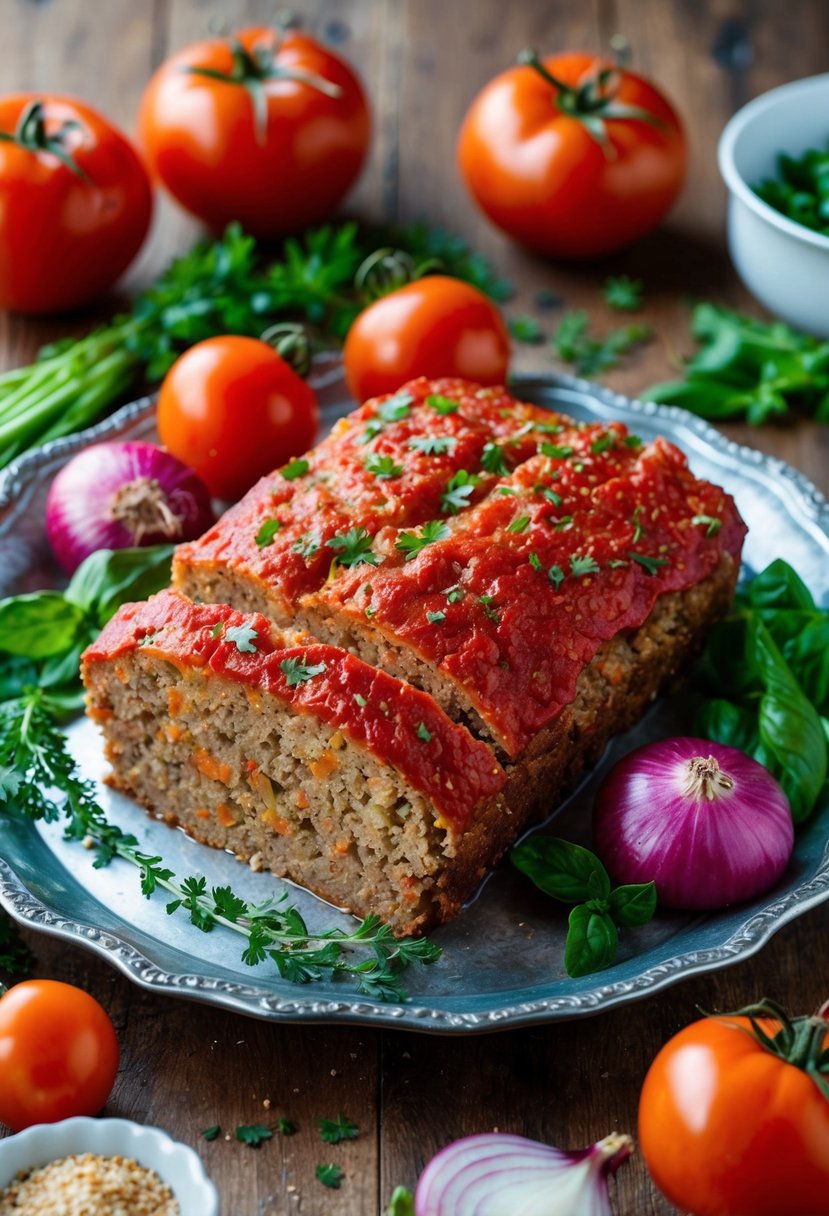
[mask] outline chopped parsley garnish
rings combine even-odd
[[[500,617],[498,611],[492,607],[494,599],[493,595],[482,595],[478,597],[478,602],[483,606],[486,617],[490,620],[496,623],[500,623]]]
[[[213,1125],[203,1130],[201,1134],[204,1139],[209,1142],[216,1140],[221,1133],[221,1128],[219,1124]]]
[[[592,557],[588,555],[573,555],[570,559],[570,569],[574,577],[581,577],[599,572],[599,567]]]
[[[282,526],[282,520],[271,518],[263,521],[255,537],[255,542],[258,547],[266,547],[272,543],[277,533]]]
[[[540,572],[543,568],[541,560],[535,552],[531,552],[529,555],[528,560],[533,569]]]
[[[402,420],[410,414],[410,407],[413,403],[414,399],[410,394],[398,393],[383,403],[377,410],[377,416],[384,422],[390,422]]]
[[[315,1168],[315,1175],[318,1181],[330,1189],[339,1189],[342,1181],[345,1176],[343,1169],[339,1165],[332,1163],[327,1164],[318,1164]]]
[[[436,394],[425,397],[425,404],[439,414],[444,416],[456,413],[459,409],[459,403],[445,396]]]
[[[138,645],[142,647],[153,644],[156,634],[155,630],[146,634],[141,637],[138,642]],[[218,626],[214,626],[211,632],[211,636],[216,637],[221,630],[222,626],[221,621]]]
[[[218,621],[212,628],[210,632],[212,638],[216,638],[219,637],[223,630],[225,623],[224,621]]]
[[[613,432],[607,431],[592,441],[591,446],[591,450],[592,454],[597,455],[601,454],[613,448],[615,444],[616,437]]]
[[[314,555],[319,549],[322,542],[321,532],[314,530],[305,533],[293,543],[291,547],[292,551],[298,553],[306,560]]]
[[[333,536],[325,542],[326,546],[335,550],[337,554],[336,560],[339,565],[350,567],[362,563],[373,565],[378,565],[381,559],[371,549],[373,538],[364,528],[352,528],[345,534]]]
[[[629,552],[628,557],[643,567],[651,577],[657,573],[658,568],[669,564],[667,559],[651,557],[633,552]]]
[[[378,478],[392,478],[400,476],[403,472],[403,466],[396,464],[391,456],[387,455],[373,455],[365,462],[364,469]]]
[[[294,459],[278,471],[285,480],[291,481],[305,475],[308,471],[310,466],[308,461],[304,459]]]
[[[340,1113],[335,1120],[320,1118],[318,1124],[322,1140],[330,1144],[337,1144],[344,1140],[358,1139],[359,1131],[358,1126]]]
[[[462,601],[465,595],[465,590],[458,585],[447,590],[446,595],[447,601],[450,603],[454,603]]]
[[[638,543],[645,531],[641,522],[641,515],[644,508],[640,505],[635,508],[632,519],[632,524],[634,529],[633,538],[633,543]]]
[[[719,531],[722,525],[722,520],[718,518],[703,514],[695,515],[692,519],[692,525],[706,526],[706,537],[711,538]]]
[[[574,518],[572,514],[568,514],[561,517],[553,526],[555,531],[559,532],[563,531],[571,525],[572,525]]]
[[[566,459],[574,454],[574,447],[567,445],[555,445],[544,440],[541,444],[539,449],[542,455],[552,459]]]
[[[552,337],[552,343],[559,358],[566,362],[575,364],[579,374],[589,376],[594,375],[615,366],[621,357],[637,345],[649,341],[651,337],[651,329],[641,324],[631,324],[611,330],[602,338],[595,338],[590,333],[587,313],[581,309],[564,314],[558,328]]]
[[[272,1129],[264,1125],[241,1125],[236,1128],[235,1132],[235,1136],[238,1141],[254,1148],[258,1148],[262,1143],[273,1138],[273,1133]]]
[[[561,584],[565,579],[565,575],[560,566],[556,564],[551,566],[548,571],[548,578],[555,589],[558,589]]]
[[[296,1125],[289,1119],[281,1116],[277,1121],[276,1128],[283,1136],[291,1136],[295,1134],[297,1130]]]
[[[384,430],[384,424],[377,418],[369,420],[363,433],[357,441],[359,444],[364,445],[368,443]]]
[[[358,693],[354,694],[353,698],[357,705],[362,708],[367,706],[367,699]]]
[[[405,532],[401,533],[395,543],[395,548],[406,554],[406,561],[412,560],[426,546],[437,541],[444,540],[450,535],[450,531],[446,524],[438,519],[424,524],[420,534]]]
[[[495,442],[487,442],[483,449],[481,460],[482,468],[487,472],[498,475],[503,475],[508,474],[509,470],[504,458],[503,448]]]
[[[457,438],[453,436],[421,436],[409,440],[408,445],[410,449],[418,451],[425,455],[434,455],[452,453],[457,445]]]
[[[327,666],[324,662],[314,665],[307,665],[305,661],[306,655],[301,658],[294,657],[281,661],[280,668],[289,686],[295,686],[322,674],[327,670]]]
[[[538,488],[542,496],[557,507],[561,505],[563,501],[563,497],[550,488],[542,486]]]
[[[527,528],[530,522],[531,518],[529,515],[522,515],[513,520],[507,527],[507,532],[515,534],[523,533]]]
[[[622,442],[625,446],[636,451],[643,446],[643,441],[639,435],[631,434],[623,438]]]
[[[565,428],[563,424],[553,423],[535,423],[533,426],[533,430],[538,432],[550,434],[560,434]]]
[[[604,299],[608,306],[616,311],[629,312],[637,311],[641,307],[644,285],[642,281],[625,275],[610,276],[605,282],[603,288]]]
[[[367,606],[365,610],[365,614],[366,618],[370,619],[375,615],[376,609],[371,606]]]
[[[466,469],[461,469],[450,479],[442,496],[440,506],[442,511],[455,514],[460,510],[469,505],[469,500],[475,489],[480,483],[480,477],[469,473]]]
[[[444,621],[446,617],[445,612],[439,610],[434,612],[430,611],[426,612],[427,621],[431,624],[438,624]]]
[[[255,642],[258,636],[257,630],[247,623],[243,625],[227,628],[225,632],[225,640],[234,644],[239,652],[256,653],[257,649]]]
[[[421,721],[418,726],[416,734],[418,738],[427,743],[431,741],[432,735],[427,728],[424,722]]]
[[[517,341],[527,344],[536,345],[543,341],[544,335],[540,325],[536,319],[526,314],[522,314],[508,319],[508,327],[510,335]]]
[[[497,493],[502,496],[519,496],[521,492],[518,488],[511,486],[501,486],[497,488]]]
[[[623,559],[612,559],[608,561],[608,567],[612,569],[623,568],[627,567],[629,564],[629,562]]]

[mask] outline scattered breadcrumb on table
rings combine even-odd
[[[134,1160],[119,1156],[105,1157],[87,1153],[58,1159],[45,1166],[22,1173],[0,1193],[0,1216],[180,1216],[180,1208],[170,1189],[154,1171],[141,1166]]]

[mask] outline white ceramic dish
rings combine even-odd
[[[785,84],[755,99],[733,115],[720,137],[718,155],[720,170],[729,191],[728,218],[728,244],[734,265],[747,288],[773,313],[795,327],[829,338],[829,238],[794,222],[761,200],[750,186],[777,173],[777,156],[781,152],[797,157],[810,148],[826,148],[829,143],[829,73]]]
[[[198,1155],[191,1148],[172,1140],[163,1130],[120,1119],[99,1119],[76,1117],[52,1124],[39,1124],[0,1142],[0,1191],[8,1185],[19,1171],[40,1167],[65,1156],[89,1152],[104,1156],[121,1155],[135,1160],[140,1165],[155,1171],[170,1188],[178,1202],[182,1216],[219,1216],[218,1192],[206,1175]]]

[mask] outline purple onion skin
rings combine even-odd
[[[678,737],[645,745],[622,759],[608,775],[595,801],[593,826],[595,848],[617,884],[655,882],[660,905],[685,910],[711,910],[746,901],[771,888],[784,872],[793,851],[794,831],[788,800],[777,782],[762,765],[735,748],[700,739]],[[689,762],[713,757],[722,773],[733,783],[730,789],[714,782],[712,798],[683,792],[689,777]]]
[[[46,501],[46,532],[56,560],[71,575],[89,554],[102,548],[119,549],[192,540],[201,535],[215,520],[209,493],[196,474],[176,458],[149,442],[111,442],[93,445],[79,452],[54,478]],[[153,510],[160,513],[156,527],[150,515],[149,526],[135,528],[126,520],[124,510],[120,509],[121,518],[112,517],[117,494],[125,487],[145,484],[158,483],[149,492],[161,505]]]

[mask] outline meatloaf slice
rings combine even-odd
[[[438,516],[452,520],[485,495],[502,476],[535,453],[541,440],[560,437],[564,441],[582,425],[514,399],[501,388],[484,388],[459,380],[419,381],[410,382],[396,394],[370,401],[339,422],[319,447],[262,480],[203,537],[178,549],[174,569],[175,586],[192,598],[208,602],[230,602],[240,608],[262,611],[282,627],[292,624],[300,599],[355,567],[365,572],[392,554],[399,529],[415,527]]]
[[[91,716],[102,725],[114,784],[170,823],[180,825],[197,839],[295,881],[356,914],[376,913],[402,934],[448,916],[474,889],[464,851],[465,832],[484,808],[496,814],[507,777],[489,749],[445,716],[431,698],[343,651],[324,645],[282,647],[264,616],[245,616],[224,605],[196,606],[174,592],[164,592],[145,603],[124,606],[84,655],[82,668]]]

